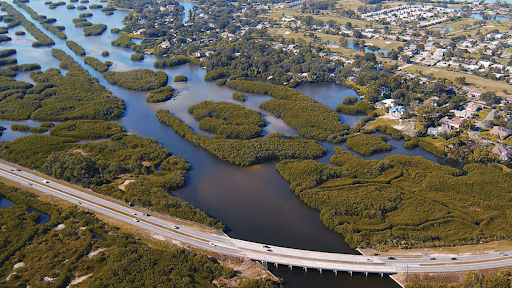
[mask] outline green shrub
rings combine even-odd
[[[192,60],[188,57],[180,55],[179,55],[174,57],[156,61],[154,63],[154,67],[156,68],[160,68],[176,66],[185,64],[190,62]]]
[[[84,63],[92,67],[97,71],[102,73],[107,71],[108,70],[110,65],[106,65],[108,64],[102,62],[96,58],[91,56],[88,56],[84,58]]]
[[[353,104],[357,102],[358,101],[358,97],[347,97],[343,99],[343,104]]]
[[[281,118],[291,127],[297,130],[302,137],[321,141],[325,140],[336,143],[341,141],[348,132],[349,126],[342,123],[339,115],[328,107],[316,101],[299,91],[288,87],[259,82],[248,81],[244,80],[231,80],[225,85],[230,88],[245,92],[271,95],[274,99],[261,103],[260,107],[273,113],[276,117]]]
[[[92,140],[109,138],[117,134],[126,133],[126,131],[123,126],[117,123],[98,120],[78,120],[74,121],[68,121],[64,123],[57,125],[50,130],[50,135],[55,136],[71,138],[76,139],[90,139]]]
[[[77,43],[75,41],[69,40],[66,42],[67,47],[71,50],[78,56],[85,56],[86,54],[86,53],[82,46],[81,46]]]
[[[23,124],[14,124],[12,125],[11,126],[11,130],[14,131],[21,131],[26,132],[30,130],[31,126]]]
[[[155,103],[164,102],[169,100],[175,96],[175,89],[170,86],[167,86],[153,90],[150,91],[147,97],[147,102],[151,103]]]
[[[219,79],[217,80],[216,81],[216,85],[220,86],[224,86],[227,82],[227,79]]]
[[[166,86],[168,81],[168,77],[166,73],[161,71],[155,72],[149,69],[136,69],[132,70],[123,72],[118,72],[108,71],[103,74],[104,78],[110,83],[123,87],[127,89],[141,91],[145,91],[154,90]]]
[[[236,92],[234,93],[233,94],[233,99],[243,102],[247,101],[246,100],[246,96],[241,93]]]
[[[214,70],[206,73],[205,77],[204,77],[206,81],[210,81],[217,80],[223,78],[225,78],[229,76],[224,70]]]
[[[326,149],[322,146],[314,141],[310,140],[303,140],[296,137],[287,138],[283,133],[275,133],[268,136],[267,139],[257,139],[243,140],[220,138],[209,138],[206,136],[195,133],[188,125],[184,123],[177,117],[173,115],[166,110],[158,110],[157,115],[160,122],[169,126],[178,134],[194,144],[199,146],[215,155],[224,161],[241,166],[246,166],[276,159],[289,159],[293,158],[306,159],[320,157],[326,153]]]
[[[144,60],[145,57],[144,54],[140,53],[134,53],[136,54],[132,54],[131,57],[130,57],[132,61],[140,61]]]
[[[346,142],[348,148],[362,155],[369,156],[380,152],[391,151],[392,145],[386,142],[388,137],[384,136],[366,134],[360,134],[347,138]]]
[[[1,2],[0,4],[3,10],[4,10],[11,16],[15,19],[15,21],[20,23],[37,41],[32,43],[32,47],[47,46],[51,46],[56,43],[49,37],[39,29],[35,25],[35,24],[25,18],[20,12],[16,10],[13,6],[6,2]],[[0,35],[0,42],[6,41],[10,41],[10,38],[6,36],[9,40],[2,36],[6,35]]]
[[[0,58],[3,58],[11,56],[16,54],[17,53],[16,49],[7,49],[3,50],[0,50]]]
[[[70,10],[77,8],[74,6],[76,5],[71,4],[69,4],[65,7]]]
[[[80,5],[75,8],[78,10],[86,10],[87,8],[87,7],[83,5]]]
[[[200,129],[213,133],[214,133],[226,138],[241,139],[249,139],[263,136],[263,132],[262,127],[266,127],[266,122],[259,112],[247,109],[236,104],[225,102],[218,102],[204,101],[200,103],[189,107],[189,111],[199,123]]]
[[[103,51],[101,55],[103,56],[101,57],[108,57],[110,55],[108,51]]]
[[[4,65],[15,64],[17,63],[17,59],[15,58],[4,58],[0,59],[0,65]]]
[[[25,31],[17,31],[16,30],[15,35],[20,36],[21,36],[25,35]]]
[[[173,81],[176,82],[186,82],[188,81],[188,77],[184,75],[178,75],[174,77]]]
[[[107,25],[103,24],[94,24],[90,26],[84,28],[84,35],[87,36],[95,36],[103,34],[107,29]]]
[[[85,18],[92,17],[93,15],[93,13],[89,12],[85,12],[87,13],[83,13],[79,14],[79,18]]]
[[[352,107],[351,105],[341,104],[336,106],[335,110],[344,114],[356,115],[359,114],[365,114],[369,111],[373,109],[373,107],[369,102],[365,101],[361,101],[356,103]]]

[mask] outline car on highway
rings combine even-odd
[[[430,260],[438,260],[434,257],[431,257]]]
[[[365,260],[365,262],[373,262],[373,260],[368,258],[368,259]]]
[[[47,184],[50,183],[48,180],[43,180],[42,182]]]
[[[175,229],[179,229],[179,227],[174,225],[171,225],[171,228]]]
[[[501,255],[502,257],[507,256],[509,255],[506,253],[502,253]]]
[[[130,213],[133,215],[137,215],[137,213],[133,212]]]
[[[216,246],[216,244],[212,242],[210,242],[209,245],[212,246]]]
[[[143,213],[143,216],[149,217],[150,215],[146,213]]]
[[[14,169],[18,172],[22,170],[19,169]]]
[[[138,222],[139,222],[139,219],[133,218],[133,221]]]
[[[265,250],[268,252],[273,252],[273,250],[269,249]]]
[[[457,258],[453,257],[451,259],[452,261],[459,260]]]
[[[396,260],[396,258],[392,256],[390,256],[386,259],[391,260]]]
[[[263,249],[264,248],[270,249],[271,247],[267,245],[263,245]]]

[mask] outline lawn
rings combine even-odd
[[[471,74],[467,74],[459,72],[454,71],[450,71],[443,69],[432,67],[426,67],[417,65],[413,65],[404,69],[406,72],[417,74],[418,71],[420,71],[425,75],[433,74],[436,78],[445,78],[449,80],[454,81],[456,77],[465,77],[467,83],[481,89],[486,90],[491,90],[496,91],[497,95],[504,97],[509,97],[502,91],[511,89],[510,85],[504,82],[496,81],[479,77]]]

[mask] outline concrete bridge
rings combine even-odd
[[[144,215],[152,212],[139,207],[130,207],[120,201],[71,184],[60,181],[11,163],[0,162],[0,177],[16,183],[21,187],[28,187],[75,204],[87,210],[107,216],[129,224],[172,239],[181,243],[222,254],[244,257],[257,261],[265,265],[284,265],[290,267],[299,267],[305,270],[314,269],[321,271],[343,272],[377,273],[381,275],[408,272],[451,272],[512,267],[512,251],[456,257],[446,256],[436,259],[426,258],[401,258],[397,255],[394,260],[382,257],[311,251],[274,246],[269,244],[258,243],[231,238],[223,233],[195,225],[182,225],[185,221],[155,214],[151,216]]]

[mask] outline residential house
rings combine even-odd
[[[452,128],[449,125],[445,124],[440,125],[442,126],[436,127],[432,127],[428,128],[427,133],[432,136],[438,136],[442,134],[449,134]]]
[[[441,120],[441,121],[446,124],[452,127],[459,128],[461,128],[460,127],[462,123],[462,119],[457,118],[453,118],[446,116]]]
[[[512,153],[512,149],[508,148],[503,147],[505,146],[497,145],[491,149],[491,153],[499,155],[501,161],[502,160],[507,160]]]
[[[475,89],[470,89],[468,93],[467,92],[467,96],[472,97],[479,98],[483,93],[482,91]]]
[[[508,137],[511,133],[512,132],[508,129],[505,129],[499,126],[494,126],[489,132],[490,134],[494,136],[495,135],[500,137],[500,139],[504,139]]]

